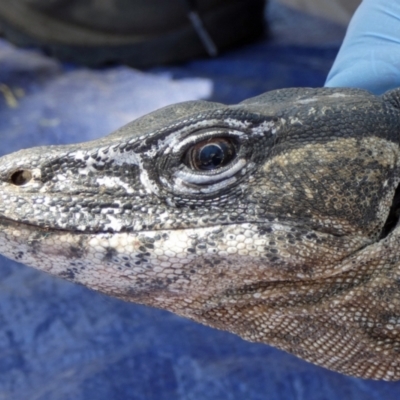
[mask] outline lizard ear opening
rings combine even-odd
[[[386,237],[395,229],[399,222],[400,216],[400,185],[398,185],[395,192],[387,219],[383,227],[380,235],[380,239],[384,239]]]
[[[385,102],[389,102],[392,106],[398,109],[400,109],[400,88],[398,88],[388,91],[382,95],[382,97]]]

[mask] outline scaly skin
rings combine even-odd
[[[400,230],[397,226],[398,216],[400,171],[399,154],[400,128],[399,91],[392,91],[380,98],[356,89],[286,89],[267,93],[234,106],[203,102],[191,102],[174,105],[145,116],[102,139],[77,145],[40,147],[22,151],[0,158],[0,252],[8,257],[52,274],[119,298],[169,310],[205,324],[236,333],[248,340],[268,343],[312,362],[343,373],[365,378],[400,380]],[[225,160],[199,170],[199,158],[192,156],[201,153],[211,143],[224,147]]]

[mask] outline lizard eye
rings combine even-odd
[[[160,182],[170,191],[177,194],[213,196],[235,186],[244,179],[255,166],[253,159],[253,147],[248,145],[249,136],[247,132],[221,127],[212,127],[214,129],[189,131],[187,135],[178,141],[174,140],[167,142],[164,151],[164,160],[157,165],[160,170]]]
[[[211,138],[197,143],[188,149],[184,155],[184,163],[192,169],[202,171],[211,171],[226,166],[229,162],[233,160],[236,155],[236,147],[232,140],[228,138]]]

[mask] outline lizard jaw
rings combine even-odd
[[[107,233],[81,233],[41,228],[0,218],[0,252],[10,258],[54,275],[86,286],[109,295],[166,309],[182,314],[186,301],[193,301],[197,298],[210,299],[230,289],[254,285],[259,282],[305,281],[328,278],[341,273],[352,265],[343,266],[342,260],[370,243],[365,237],[340,237],[310,230],[297,231],[291,226],[274,223],[268,225],[246,224],[227,225],[218,228],[206,227],[191,229],[161,230],[137,232]],[[199,310],[204,306],[199,303]]]

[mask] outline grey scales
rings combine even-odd
[[[388,380],[400,379],[400,157],[400,88],[378,97],[359,89],[293,88],[272,91],[232,106],[202,101],[175,104],[147,115],[98,140],[72,145],[40,147],[20,151],[0,158],[0,253],[14,260],[118,298],[164,309],[207,325],[235,333],[248,341],[264,342],[321,366],[357,377]]]

